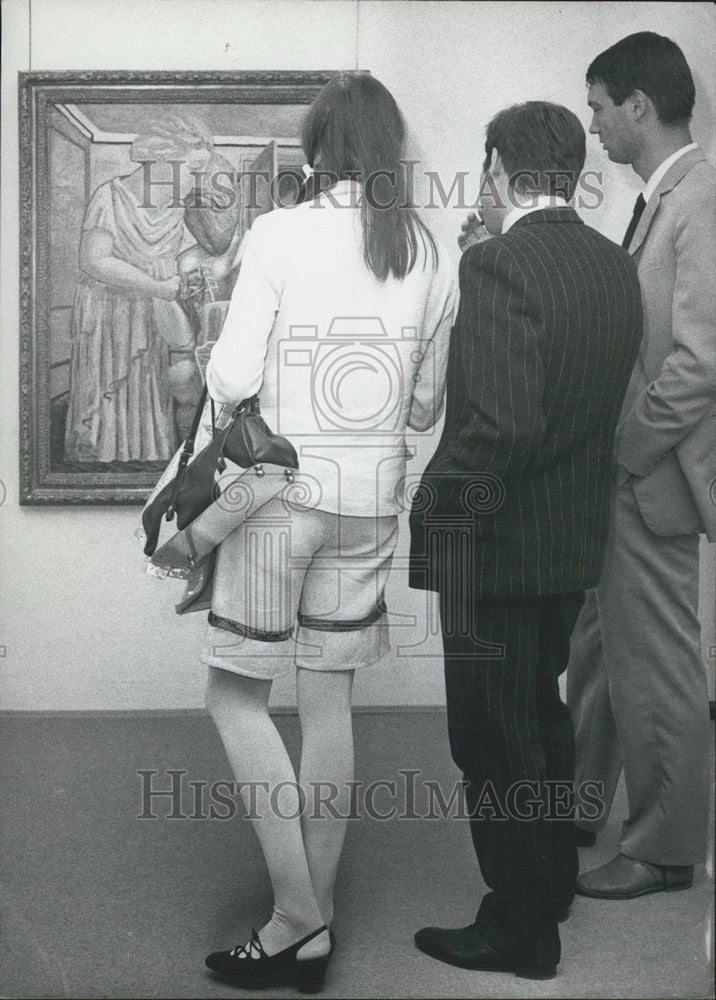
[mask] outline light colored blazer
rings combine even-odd
[[[686,153],[669,168],[648,202],[628,249],[638,264],[644,312],[644,335],[624,404],[616,442],[616,459],[635,477],[631,481],[642,516],[653,531],[660,536],[704,532],[712,542],[716,539],[716,172],[698,148]]]
[[[254,221],[247,240],[240,271],[220,337],[213,348],[206,375],[209,393],[217,402],[234,404],[258,391],[261,412],[271,429],[289,438],[297,450],[300,465],[291,499],[299,504],[351,516],[392,516],[404,509],[399,493],[410,451],[405,442],[406,430],[425,432],[435,425],[442,412],[449,340],[457,298],[452,265],[444,247],[438,244],[436,261],[420,247],[415,266],[401,281],[391,276],[381,283],[364,262],[359,202],[362,192],[357,182],[342,181],[314,201],[265,213]]]

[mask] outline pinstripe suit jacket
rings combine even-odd
[[[628,253],[583,223],[572,208],[541,209],[519,219],[506,234],[467,249],[460,262],[460,308],[452,333],[448,366],[446,419],[440,443],[424,474],[411,508],[410,586],[420,589],[453,589],[456,596],[515,596],[563,593],[595,586],[600,576],[607,531],[609,493],[614,477],[613,445],[617,422],[642,333],[642,306],[636,268]]]

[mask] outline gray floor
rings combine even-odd
[[[168,768],[187,770],[185,781],[232,778],[210,719],[199,714],[123,716],[6,716],[0,719],[1,826],[0,997],[150,998],[237,997],[249,995],[205,976],[203,957],[209,950],[233,946],[269,915],[270,889],[253,833],[246,820],[141,819],[141,769],[157,769],[166,788]],[[354,998],[471,997],[711,997],[714,991],[707,953],[711,955],[713,883],[703,866],[692,890],[617,903],[576,898],[569,921],[562,926],[563,960],[556,980],[539,982],[449,968],[415,951],[411,934],[426,922],[458,925],[471,921],[483,891],[464,821],[366,820],[350,824],[339,886],[335,930],[339,942],[322,996]],[[442,712],[357,715],[357,779],[397,779],[400,768],[421,770],[420,780],[439,780],[448,787],[457,776],[449,759]],[[581,853],[584,867],[592,867],[614,854],[617,842],[619,816],[614,816],[598,847]],[[293,755],[298,744],[297,720],[291,716],[277,719]],[[192,801],[188,786],[181,807],[190,814]],[[416,812],[424,812],[425,798],[418,794]],[[290,997],[290,989],[261,995]],[[170,803],[154,807],[165,817]],[[389,804],[378,795],[380,809]]]

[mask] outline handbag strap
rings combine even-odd
[[[189,432],[183,446],[176,475],[175,476],[169,506],[166,513],[166,520],[170,521],[174,518],[176,504],[179,492],[189,460],[193,454],[195,441],[207,397],[208,390],[205,382],[192,422]],[[212,426],[213,424],[213,399],[212,401]]]
[[[173,483],[169,506],[166,513],[166,520],[171,521],[175,517],[176,505],[189,460],[193,456],[195,440],[208,394],[207,386],[205,382],[192,422],[189,433],[182,449],[176,474]],[[242,411],[256,414],[260,414],[258,395],[256,394],[241,402],[235,412],[235,416]],[[215,404],[213,398],[209,397],[211,406],[212,436],[216,433]],[[224,458],[223,451],[226,443],[224,440],[218,460],[220,463]]]
[[[185,451],[189,457],[193,453],[195,440],[198,430],[208,393],[206,382],[204,383],[200,397],[195,411],[192,420],[189,432],[185,441],[182,455]]]

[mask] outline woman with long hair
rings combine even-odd
[[[299,205],[263,214],[252,225],[224,327],[209,360],[206,385],[213,400],[231,405],[257,393],[268,426],[292,440],[300,459],[295,483],[243,523],[219,546],[208,631],[200,659],[209,666],[207,704],[246,802],[267,863],[274,894],[273,914],[249,942],[207,957],[207,966],[234,984],[254,988],[270,981],[293,984],[305,991],[320,989],[333,946],[333,891],[348,817],[353,764],[351,697],[354,670],[379,662],[390,649],[384,592],[397,539],[401,484],[405,478],[406,432],[431,429],[441,414],[449,335],[455,306],[454,279],[448,257],[410,205],[403,161],[405,125],[390,91],[369,74],[340,73],[331,79],[308,110],[302,139],[309,168],[325,182]],[[268,710],[271,683],[295,664],[302,743],[299,780]],[[315,791],[330,788],[331,808],[321,810]]]

